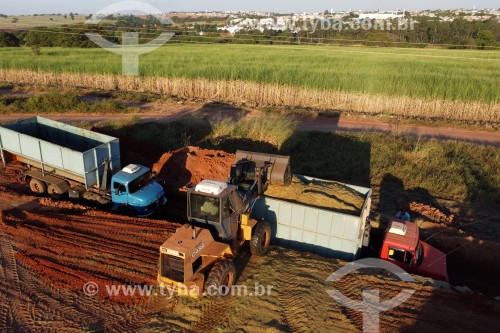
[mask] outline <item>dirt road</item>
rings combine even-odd
[[[396,124],[374,119],[343,117],[338,118],[326,117],[302,117],[298,119],[298,126],[300,130],[329,132],[340,131],[350,131],[357,132],[366,131],[371,132],[390,133],[419,138],[433,138],[439,140],[453,140],[487,145],[500,146],[500,132],[478,131],[447,127],[436,127],[406,124]],[[82,121],[93,123],[105,120],[121,120],[125,117],[137,116],[144,122],[161,122],[166,123],[178,120],[184,116],[194,113],[200,109],[195,106],[178,107],[172,106],[169,112],[164,111],[168,108],[163,108],[161,113],[157,112],[150,112],[135,114],[103,114],[99,115],[77,114],[57,114],[43,115],[49,118],[63,122]],[[0,122],[8,122],[33,116],[34,115],[0,115]],[[247,113],[246,117],[253,117],[259,114],[259,111]],[[210,109],[216,116],[219,111],[215,108]]]

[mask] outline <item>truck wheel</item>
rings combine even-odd
[[[29,185],[32,192],[37,195],[41,195],[45,194],[47,190],[47,186],[46,183],[40,180],[33,178],[31,178],[29,182]]]
[[[130,217],[134,217],[136,216],[135,211],[131,208],[127,206],[121,206],[118,208],[118,212],[121,216],[122,215]]]
[[[210,296],[223,297],[227,296],[230,292],[230,290],[233,285],[235,281],[236,275],[236,269],[233,261],[229,260],[223,260],[216,263],[212,268],[208,276],[206,284],[206,289]]]
[[[55,200],[60,200],[64,198],[65,192],[62,192],[58,186],[52,184],[48,186],[47,191],[47,192],[52,199]]]
[[[271,236],[271,229],[269,223],[263,220],[258,222],[254,229],[254,233],[250,242],[250,247],[252,255],[262,256],[267,253],[270,244]]]

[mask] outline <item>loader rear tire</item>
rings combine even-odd
[[[269,223],[263,220],[258,222],[254,229],[254,230],[250,244],[250,248],[252,255],[262,256],[266,254],[269,248],[271,237],[271,229]]]
[[[216,263],[212,268],[209,273],[207,281],[205,286],[206,290],[210,296],[215,297],[224,297],[228,295],[235,281],[236,277],[236,269],[233,261],[229,260],[223,260]]]
[[[40,180],[35,178],[31,178],[29,182],[29,185],[32,192],[37,195],[44,195],[47,191],[47,187],[46,183]]]

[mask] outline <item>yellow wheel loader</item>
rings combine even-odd
[[[188,223],[178,229],[160,248],[160,258],[158,266],[158,283],[166,287],[174,287],[180,293],[195,297],[201,296],[205,290],[211,295],[230,290],[236,279],[236,270],[234,260],[247,241],[252,255],[262,256],[267,252],[271,239],[271,227],[265,220],[259,221],[250,218],[250,214],[256,201],[265,191],[269,184],[277,184],[286,185],[290,184],[292,177],[290,170],[290,158],[284,156],[238,151],[227,182],[205,180],[189,190],[187,194],[187,211]]]

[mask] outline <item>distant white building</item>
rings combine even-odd
[[[403,12],[396,12],[392,11],[394,12],[387,12],[367,13],[360,13],[359,16],[360,19],[382,20],[384,20],[402,18],[405,16]]]
[[[238,26],[232,26],[228,27],[225,27],[220,30],[227,30],[229,33],[234,35],[236,33],[244,29],[242,28],[244,27]]]
[[[450,22],[454,21],[454,18],[452,17],[446,16],[441,17],[439,18],[441,22]]]
[[[275,25],[275,20],[272,18],[264,18],[259,21],[259,25],[262,26],[271,27]]]

